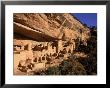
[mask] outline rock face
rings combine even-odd
[[[39,72],[44,70],[45,73],[46,69],[48,72],[48,68],[61,66],[62,69],[61,70],[65,68],[66,64],[65,66],[65,62],[68,63],[68,67],[67,68],[69,68],[69,64],[71,66],[73,70],[70,71],[75,71],[76,73],[73,72],[71,73],[68,72],[67,74],[82,74],[86,74],[86,70],[83,69],[85,69],[79,62],[75,61],[74,61],[74,57],[78,58],[77,60],[83,56],[83,58],[88,58],[88,54],[86,54],[86,48],[90,48],[87,52],[91,51],[91,47],[88,47],[88,44],[92,46],[93,46],[90,40],[91,38],[94,39],[95,42],[96,38],[92,37],[91,32],[89,28],[85,26],[73,16],[71,14],[67,13],[14,13],[13,15],[14,21],[13,19],[14,33],[14,75],[25,75],[29,73],[30,74],[29,72],[35,72],[35,74],[41,74]],[[73,63],[74,63],[79,64],[74,69]],[[79,65],[82,73],[78,70]],[[66,72],[66,69],[65,69],[64,74]],[[93,42],[93,44],[97,44],[95,43]],[[73,62],[72,64],[69,62]],[[93,34],[95,33],[93,32],[92,32]],[[63,64],[63,65],[61,64],[62,62]],[[55,70],[54,68],[53,72]],[[90,43],[87,42],[89,41]]]
[[[31,38],[38,40],[46,40],[51,41],[57,39],[67,40],[80,38],[82,42],[83,41],[86,41],[90,36],[90,32],[88,28],[84,26],[70,14],[64,13],[65,14],[61,13],[44,13],[46,14],[40,13],[15,13],[14,16],[14,25],[15,29],[14,27],[15,32]]]

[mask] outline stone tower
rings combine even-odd
[[[59,53],[61,49],[62,51],[63,49],[62,42],[63,44],[62,40],[58,40],[57,45],[57,47],[56,52]]]

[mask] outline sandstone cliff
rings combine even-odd
[[[68,40],[73,39],[73,40],[78,38],[82,41],[87,41],[90,36],[90,32],[89,29],[82,24],[71,15],[72,14],[66,13],[37,13],[38,14],[34,13],[14,13],[14,27],[15,27],[14,29],[15,33],[18,33],[28,37],[32,38],[36,40],[44,40],[48,41],[46,40],[52,41],[56,39],[57,41],[57,39]]]

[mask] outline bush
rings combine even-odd
[[[82,64],[75,60],[68,59],[70,60],[64,61],[62,62],[60,66],[61,74],[64,75],[86,75],[86,72]]]
[[[49,67],[46,71],[46,75],[60,75],[60,72],[58,67]]]
[[[60,67],[49,67],[46,72],[47,75],[86,75],[86,72],[82,64],[74,60],[66,60],[62,62],[59,66]]]

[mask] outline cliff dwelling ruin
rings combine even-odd
[[[14,20],[13,19],[14,30],[14,40],[13,44],[14,56],[14,75],[25,75],[34,74],[30,72],[38,72],[42,70],[46,70],[50,67],[59,66],[59,63],[60,65],[62,61],[72,58],[74,51],[78,46],[79,42],[82,42],[82,44],[87,46],[87,41],[90,37],[90,33],[89,29],[84,27],[81,23],[72,16],[69,14],[55,14],[47,13],[43,14],[33,13],[15,13],[13,14]]]

